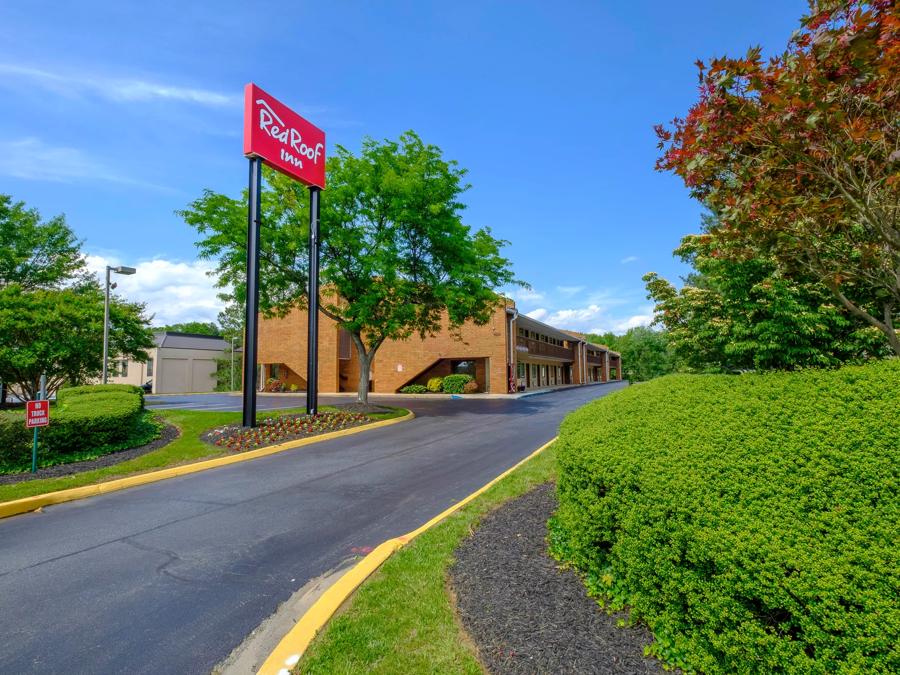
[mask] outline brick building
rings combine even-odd
[[[446,322],[438,334],[421,339],[417,334],[404,341],[386,341],[377,351],[371,371],[371,392],[392,393],[409,384],[425,384],[429,378],[463,372],[473,376],[482,392],[499,393],[621,379],[621,357],[604,346],[592,344],[576,333],[566,332],[520,314],[508,299],[505,305],[499,305],[488,323],[482,326],[466,323],[458,331],[450,332]],[[261,383],[273,378],[302,389],[306,389],[307,335],[307,312],[296,308],[284,318],[260,318],[258,360],[262,367]],[[359,377],[359,361],[349,335],[329,318],[319,315],[319,392],[326,393],[356,391]]]

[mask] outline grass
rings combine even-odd
[[[539,485],[555,478],[555,452],[552,446],[512,473],[468,505],[422,535],[392,556],[353,596],[346,611],[335,617],[313,643],[295,669],[294,673],[483,673],[482,667],[459,627],[446,587],[447,571],[452,562],[455,549],[489,511]]]
[[[111,479],[224,455],[232,453],[228,449],[215,447],[200,440],[200,435],[211,428],[239,422],[241,413],[237,412],[212,412],[181,410],[164,410],[158,412],[162,418],[180,429],[181,435],[168,445],[139,457],[111,466],[64,477],[40,479],[7,485],[0,485],[0,502],[9,501],[35,495],[102,482]],[[396,409],[389,412],[369,415],[375,421],[394,418],[407,414],[406,409]],[[297,408],[260,413],[259,418],[305,412]],[[322,406],[320,412],[337,411],[331,406]]]

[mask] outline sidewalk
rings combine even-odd
[[[584,384],[564,385],[549,387],[511,394],[477,393],[460,395],[440,393],[414,394],[392,393],[369,393],[369,398],[374,400],[389,398],[393,400],[400,399],[410,400],[445,399],[495,399],[512,400],[570,389],[616,383],[620,380],[614,380],[607,382],[597,382]],[[306,391],[299,390],[295,392],[259,392],[257,396],[262,397],[303,396]],[[354,392],[319,392],[320,396],[350,398],[355,398],[358,394]],[[233,396],[239,396],[241,392],[227,392]]]

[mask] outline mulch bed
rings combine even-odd
[[[159,438],[142,446],[111,453],[92,460],[81,461],[41,468],[35,473],[21,473],[0,475],[0,485],[13,484],[37,479],[61,477],[107,467],[127,461],[161,448],[176,439],[180,433],[178,428],[168,423],[163,423]]]
[[[451,584],[462,624],[477,647],[481,661],[489,672],[498,674],[541,673],[573,673],[640,674],[665,672],[659,662],[643,656],[643,648],[654,640],[644,626],[619,628],[616,623],[623,615],[609,615],[588,595],[582,582],[573,571],[562,569],[546,552],[547,521],[557,507],[554,485],[546,484],[507,504],[485,517],[478,528],[456,551],[456,562],[450,569]]]
[[[367,415],[372,414],[386,413],[393,412],[393,408],[367,403],[353,402],[351,403],[342,403],[334,405],[333,407],[337,408],[343,412],[358,413]]]
[[[361,413],[342,410],[338,412],[323,412],[313,416],[302,414],[290,414],[277,417],[263,418],[256,428],[246,428],[237,423],[214,428],[201,435],[201,440],[217,447],[235,452],[242,452],[261,448],[341,430],[367,425],[375,421]]]

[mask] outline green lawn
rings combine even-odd
[[[459,629],[446,587],[447,570],[453,560],[453,552],[484,515],[504,502],[528,491],[534,487],[555,478],[555,452],[552,446],[515,471],[468,505],[422,535],[392,556],[354,595],[348,608],[332,620],[311,646],[295,669],[296,673],[483,673],[482,669]]]
[[[165,410],[158,413],[166,420],[179,428],[182,434],[171,443],[161,448],[131,460],[112,466],[65,477],[33,480],[15,484],[0,486],[0,502],[96,483],[115,478],[228,454],[228,450],[209,445],[200,440],[200,435],[208,429],[241,421],[239,412],[206,412],[182,410]],[[404,409],[397,409],[390,412],[369,415],[374,420],[383,420],[405,415],[408,411]],[[261,413],[260,418],[304,412],[300,409],[288,409]],[[337,411],[334,407],[322,406],[320,412]]]

